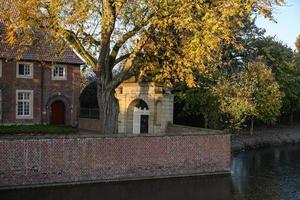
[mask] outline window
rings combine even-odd
[[[16,113],[17,119],[32,119],[33,117],[33,91],[31,90],[17,90],[16,95]]]
[[[2,77],[2,60],[0,60],[0,77]]]
[[[33,78],[33,63],[23,62],[18,62],[17,65],[17,77],[20,78]]]
[[[67,79],[66,70],[66,66],[62,66],[60,65],[58,66],[54,66],[52,70],[52,80],[65,80]]]

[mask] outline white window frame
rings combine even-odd
[[[34,97],[34,91],[32,90],[16,90],[16,119],[33,119],[33,113]],[[18,104],[19,100],[18,99],[18,94],[20,93],[30,93],[29,100],[29,115],[19,115],[18,112]]]
[[[2,66],[3,64],[1,58],[0,60],[0,79],[2,76]]]
[[[33,77],[34,71],[34,67],[32,62],[17,62],[16,69],[16,76],[17,78],[21,78],[32,79]],[[29,70],[30,68],[30,74],[28,75],[20,75],[19,72],[19,65],[22,64],[28,65],[30,66]]]
[[[67,66],[65,65],[53,65],[51,73],[52,79],[53,80],[67,80]],[[63,69],[63,76],[54,76],[54,71],[56,67],[62,67]]]

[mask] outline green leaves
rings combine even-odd
[[[233,74],[227,77],[222,77],[218,83],[212,89],[214,94],[218,97],[220,105],[220,109],[222,113],[228,114],[230,120],[229,123],[229,127],[233,129],[239,129],[249,117],[253,116],[265,122],[273,122],[279,114],[282,103],[282,96],[278,84],[275,80],[270,69],[263,63],[259,61],[255,61],[248,64],[247,68],[244,70]]]

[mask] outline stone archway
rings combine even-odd
[[[47,120],[48,124],[57,125],[67,125],[67,126],[71,125],[70,120],[71,122],[71,115],[72,109],[70,105],[71,105],[69,99],[63,95],[55,95],[50,98],[49,99],[46,105],[47,113]]]
[[[147,104],[144,100],[140,99],[136,99],[130,103],[127,110],[127,132],[135,134],[145,134],[149,133],[149,114],[150,116],[149,108]]]

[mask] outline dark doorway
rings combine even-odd
[[[143,134],[148,133],[149,119],[149,115],[141,115],[141,119],[140,124],[141,122],[140,127],[140,133]]]
[[[51,125],[65,125],[65,104],[61,101],[56,101],[52,103],[51,108]]]

